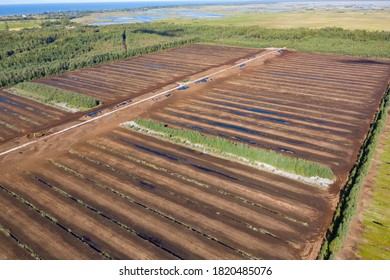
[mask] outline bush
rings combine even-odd
[[[302,159],[290,157],[271,151],[264,150],[252,147],[246,144],[232,142],[220,137],[211,137],[205,136],[196,131],[166,127],[163,123],[150,120],[140,119],[136,119],[135,122],[141,126],[151,130],[164,133],[164,137],[177,142],[179,138],[187,140],[193,144],[200,144],[207,147],[222,153],[232,154],[238,157],[242,157],[253,163],[255,161],[267,164],[279,169],[307,177],[318,176],[322,178],[333,179],[333,174],[330,168],[320,165],[320,164]]]
[[[100,101],[88,96],[68,91],[50,86],[36,83],[28,82],[24,82],[16,85],[14,88],[22,90],[32,94],[30,97],[38,101],[48,104],[65,103],[70,106],[80,109],[89,109],[100,105]]]

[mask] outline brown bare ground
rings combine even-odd
[[[22,260],[29,260],[34,259],[27,251],[18,245],[17,246],[17,241],[13,240],[11,237],[7,236],[2,232],[0,230],[0,259],[3,260],[13,260],[17,259]]]
[[[36,82],[92,96],[103,102],[103,106],[97,109],[102,110],[111,107],[123,101],[136,98],[174,83],[181,81],[187,77],[201,73],[212,68],[217,68],[244,58],[257,54],[260,50],[200,45],[193,45],[159,52],[104,64],[40,79]],[[76,121],[86,113],[69,113],[0,90],[0,144],[4,144],[11,140],[42,131],[74,121]],[[16,142],[22,141],[25,139],[17,139]]]
[[[12,228],[12,234],[29,245],[33,252],[39,251],[39,257],[45,259],[100,259],[99,254],[95,251],[88,247],[79,240],[75,239],[71,234],[64,231],[54,223],[50,222],[48,218],[41,215],[26,205],[7,194],[2,190],[0,193],[0,201],[3,211],[0,211],[0,223],[7,228]],[[42,240],[46,239],[45,246],[42,246]]]
[[[192,85],[189,90],[174,93],[171,97],[151,100],[58,135],[42,139],[31,145],[0,158],[1,177],[0,184],[20,198],[21,202],[5,193],[3,210],[10,211],[15,207],[24,208],[20,220],[11,221],[8,216],[0,216],[0,221],[39,255],[52,258],[182,259],[315,259],[330,221],[340,192],[366,133],[389,77],[390,63],[384,60],[364,60],[347,57],[285,52],[269,59],[255,61],[242,68],[237,67],[212,78],[209,82]],[[88,94],[95,92],[107,100],[107,104],[116,104],[128,98],[150,96],[159,88],[172,88],[175,82],[211,74],[261,50],[195,45],[66,73],[39,81]],[[175,127],[207,129],[203,133],[210,135],[218,135],[236,141],[251,140],[250,145],[274,149],[287,155],[311,159],[330,166],[338,178],[329,189],[319,188],[255,169],[242,164],[202,153],[119,127],[120,123],[139,117],[156,119]],[[17,259],[30,256],[18,248],[6,255],[6,247],[18,246],[7,236],[8,242],[0,242],[0,257]],[[68,243],[69,229],[73,234],[69,241],[83,244],[77,248],[59,252]],[[42,247],[49,234],[55,235],[57,245]],[[28,216],[32,219],[29,237],[22,227],[28,222]],[[42,212],[46,213],[53,219],[35,218]],[[13,146],[10,141],[0,146],[0,151]],[[122,84],[115,84],[115,80],[127,76]],[[366,84],[361,77],[371,76]],[[69,120],[64,120],[63,127],[70,125]],[[36,207],[27,206],[25,200]],[[127,89],[133,81],[135,86]]]

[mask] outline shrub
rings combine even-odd
[[[330,168],[323,166],[315,162],[311,162],[306,160],[287,156],[269,150],[265,150],[252,147],[246,144],[232,142],[220,137],[208,137],[196,131],[173,128],[165,126],[163,123],[151,120],[137,119],[134,121],[139,125],[154,131],[164,133],[164,137],[168,138],[172,141],[178,142],[180,138],[187,140],[193,144],[199,144],[217,151],[220,153],[232,154],[238,157],[242,157],[253,163],[255,161],[267,164],[279,169],[307,177],[318,176],[322,178],[333,179],[333,174]]]
[[[81,94],[68,91],[50,86],[36,83],[28,82],[24,82],[16,85],[14,88],[22,90],[32,94],[31,98],[46,104],[65,103],[70,106],[80,109],[89,109],[100,105],[100,101],[88,96]]]

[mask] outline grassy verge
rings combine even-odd
[[[355,214],[358,202],[359,192],[370,167],[370,163],[376,147],[378,140],[386,119],[390,98],[390,87],[386,93],[382,101],[373,123],[360,152],[356,165],[351,172],[347,183],[340,195],[340,200],[334,216],[333,221],[328,231],[320,252],[318,259],[334,259],[334,254],[339,251],[348,231],[350,222]]]
[[[270,165],[278,169],[307,177],[312,177],[317,176],[322,178],[333,179],[333,172],[327,167],[325,167],[317,163],[301,159],[285,156],[277,153],[273,151],[269,151],[251,147],[248,145],[229,141],[219,137],[208,137],[196,131],[166,127],[163,123],[150,120],[140,119],[136,119],[135,121],[138,126],[162,133],[160,136],[172,142],[180,142],[187,141],[195,145],[200,145],[208,148],[216,153],[233,155],[239,158],[243,158],[248,160],[252,163],[259,162]],[[137,129],[137,127],[132,128]]]
[[[390,260],[390,230],[389,232],[390,224],[390,209],[388,206],[390,199],[390,174],[389,170],[390,162],[390,131],[386,137],[383,149],[379,159],[381,163],[379,167],[378,174],[375,180],[373,193],[371,202],[363,214],[363,223],[365,228],[360,238],[358,254],[363,259],[377,259]]]
[[[317,10],[315,11],[302,11],[280,12],[238,12],[230,14],[226,17],[218,18],[202,18],[198,19],[182,18],[162,19],[158,21],[163,22],[165,21],[170,22],[198,25],[231,26],[258,26],[270,28],[318,28],[335,27],[353,30],[357,29],[375,31],[390,31],[390,26],[385,23],[390,21],[390,13],[387,11],[342,11],[344,12],[336,11]]]
[[[41,84],[28,82],[24,82],[18,84],[9,90],[10,92],[39,102],[57,107],[63,109],[70,109],[75,108],[82,111],[84,110],[88,110],[102,104],[97,100],[91,97],[80,94],[49,86]]]

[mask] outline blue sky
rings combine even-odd
[[[48,3],[70,3],[91,2],[146,2],[144,1],[152,2],[157,1],[155,2],[162,1],[175,1],[173,0],[0,0],[0,4],[27,4]]]
[[[3,4],[28,4],[49,3],[71,3],[90,2],[153,2],[176,1],[174,0],[0,0],[0,5]],[[220,2],[222,1],[227,2],[229,1],[223,0],[210,0],[210,2]],[[242,1],[246,1],[244,0],[234,0],[235,2]],[[206,0],[202,0],[203,3]],[[181,1],[185,1],[187,0],[183,0]],[[248,1],[250,0],[245,0]]]
[[[0,0],[0,4],[28,4],[47,3],[64,3],[89,2],[141,2],[145,1],[143,2],[149,1],[147,0]],[[170,0],[148,0],[150,1],[168,1]]]

